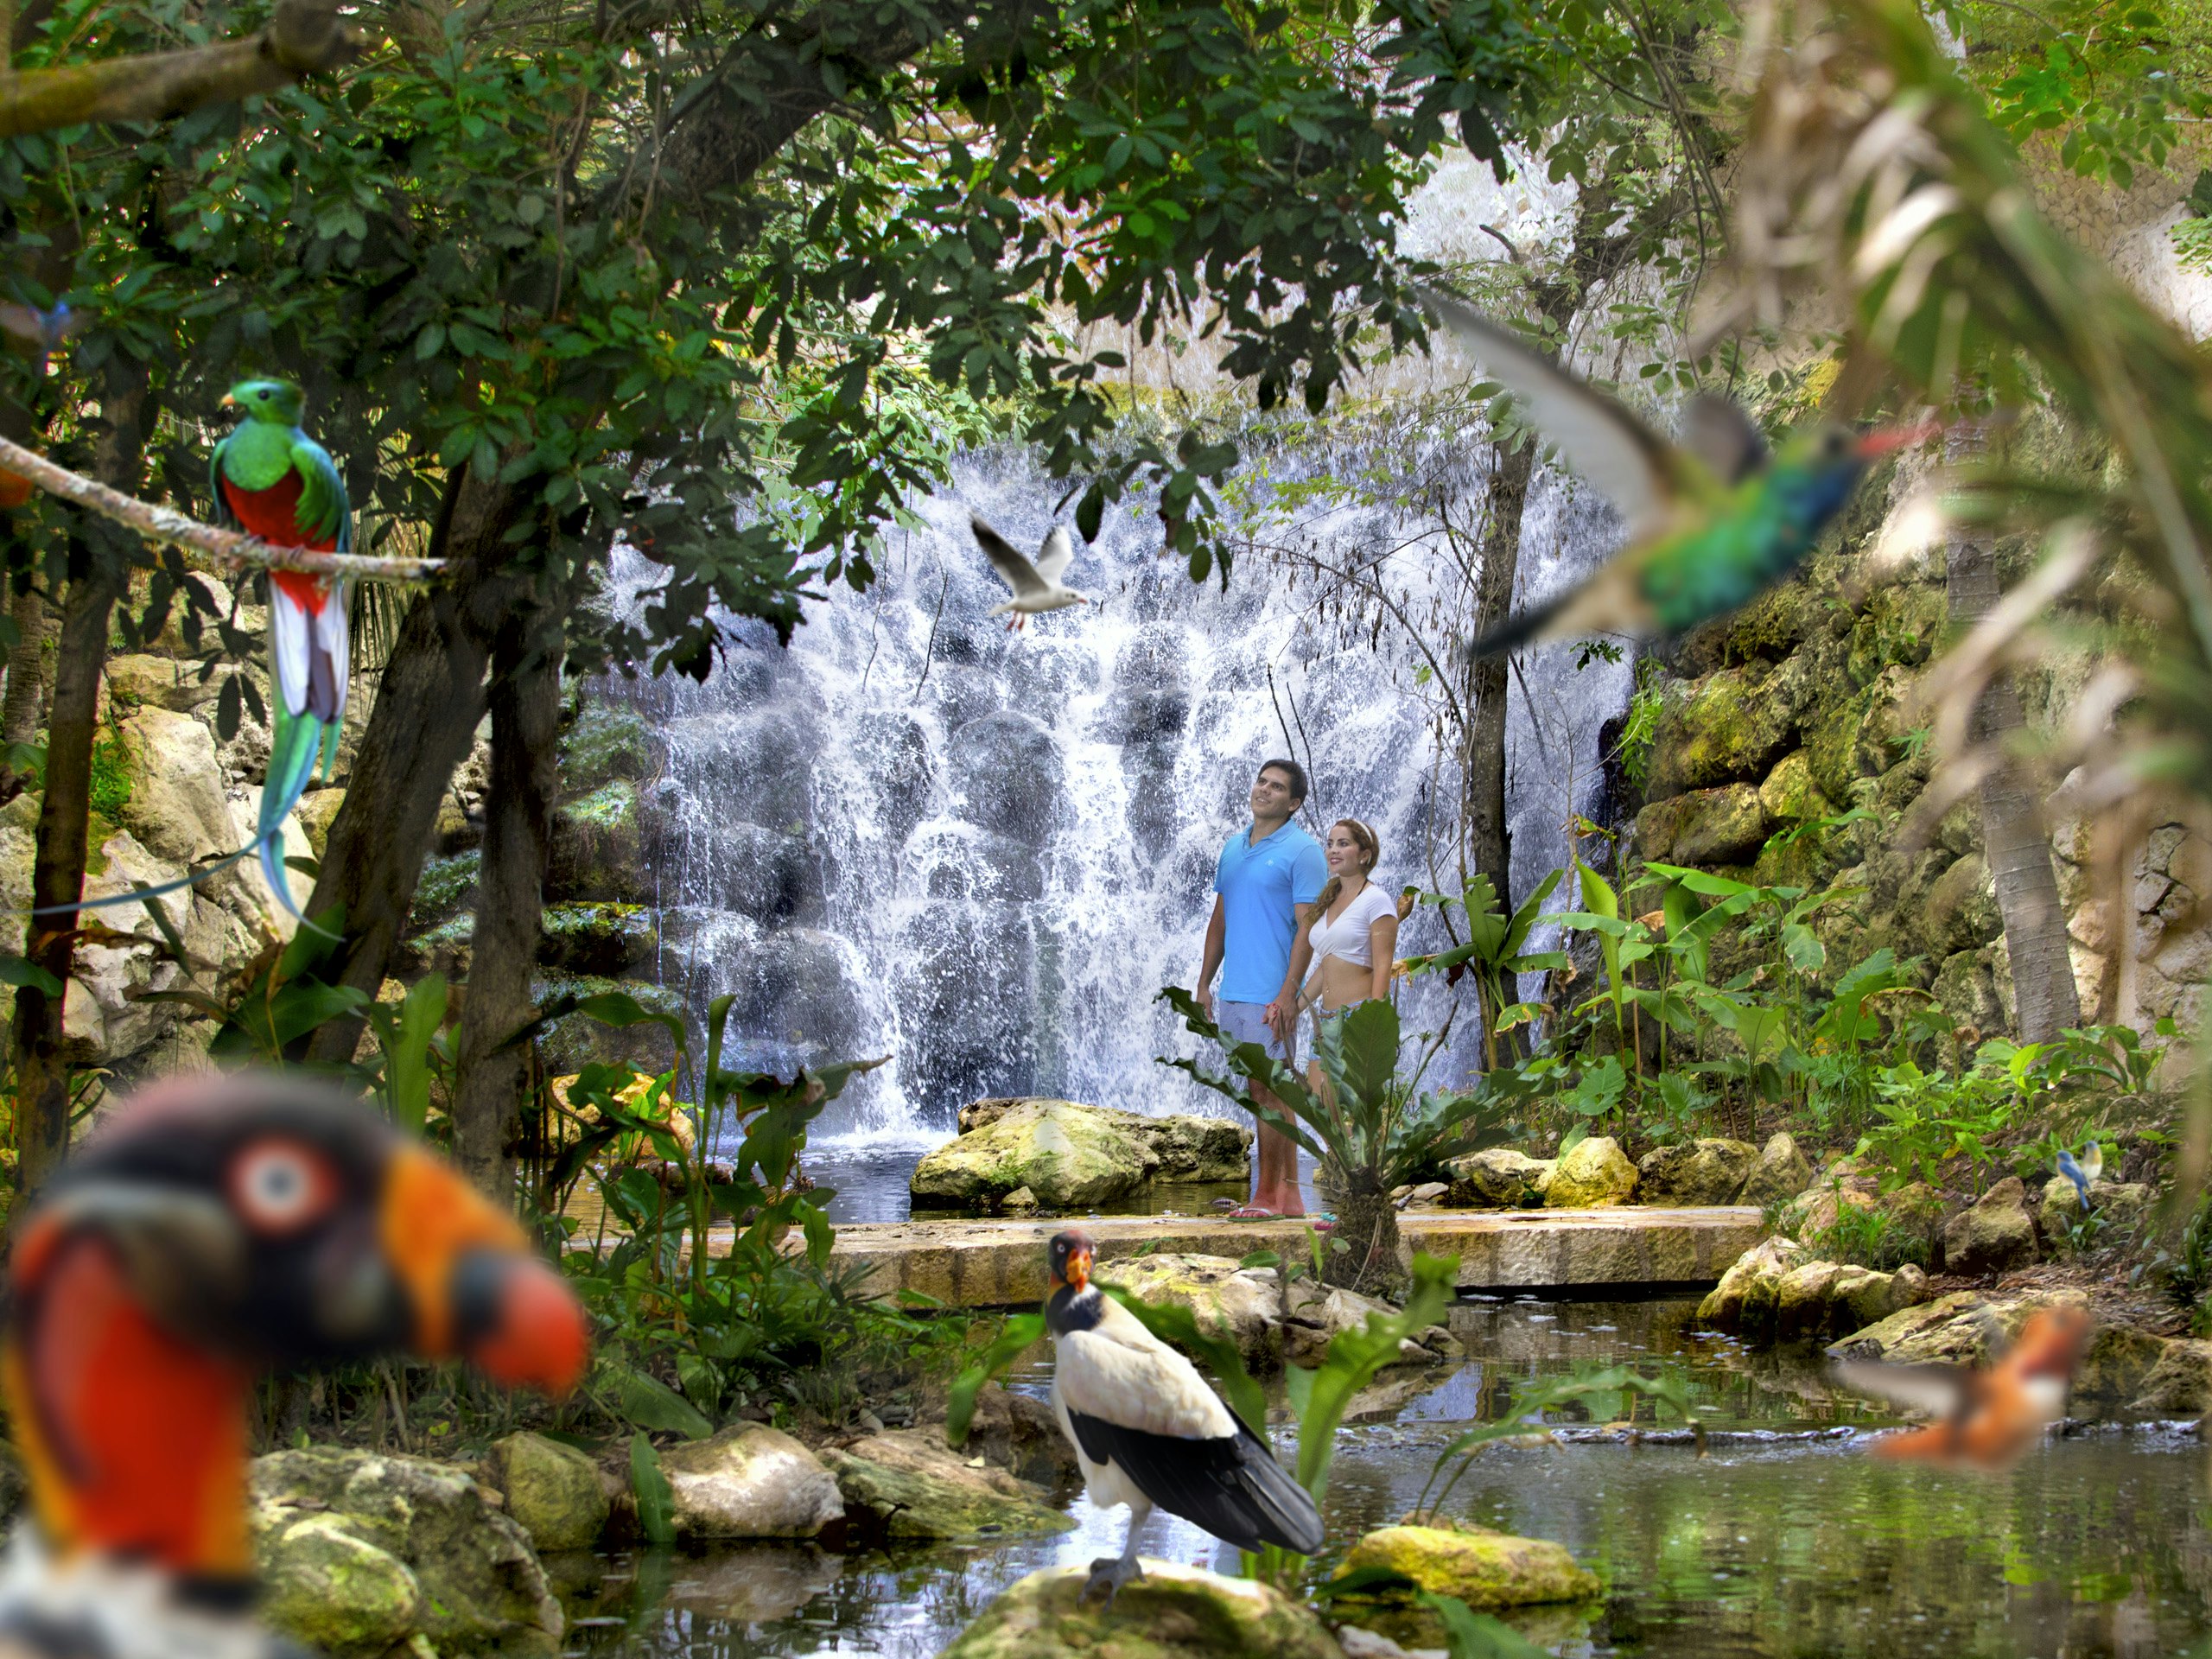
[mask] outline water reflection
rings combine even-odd
[[[2202,1449],[2147,1436],[2061,1441],[1995,1478],[1876,1462],[1837,1439],[1749,1444],[1721,1435],[1704,1459],[1681,1446],[1593,1444],[1492,1446],[1452,1493],[1452,1511],[1501,1529],[1562,1541],[1607,1584],[1605,1599],[1586,1608],[1535,1610],[1511,1621],[1550,1650],[1569,1656],[1790,1656],[2130,1659],[2201,1651],[2212,1624],[2212,1545]],[[1039,1567],[1116,1552],[1126,1517],[1068,1496],[1075,1532],[1015,1545],[840,1557],[792,1545],[702,1557],[590,1559],[566,1584],[573,1654],[629,1659],[788,1659],[827,1653],[920,1659],[937,1653],[1007,1583]],[[1828,1391],[1810,1350],[1755,1355],[1688,1330],[1693,1303],[1537,1303],[1463,1302],[1452,1317],[1470,1357],[1448,1374],[1413,1373],[1342,1440],[1325,1510],[1333,1540],[1396,1519],[1414,1502],[1454,1424],[1510,1415],[1518,1391],[1580,1364],[1629,1362],[1683,1376],[1701,1418],[1713,1428],[1790,1432],[1867,1421],[1861,1404]],[[1226,1568],[1228,1553],[1185,1523],[1158,1516],[1147,1536],[1147,1554]],[[1603,1399],[1580,1415],[1610,1421]],[[1044,1374],[1031,1370],[1016,1385],[1039,1389]]]

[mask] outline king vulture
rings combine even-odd
[[[207,1076],[156,1084],[123,1106],[46,1185],[22,1221],[8,1266],[9,1318],[0,1370],[31,1490],[32,1517],[0,1561],[0,1659],[232,1659],[284,1651],[245,1614],[253,1561],[247,1519],[248,1413],[254,1382],[266,1371],[397,1352],[468,1357],[499,1383],[563,1392],[577,1381],[588,1351],[584,1313],[557,1274],[532,1254],[520,1226],[364,1103],[295,1077]]]
[[[1165,1509],[1245,1551],[1272,1544],[1303,1554],[1315,1554],[1325,1539],[1321,1521],[1312,1498],[1276,1462],[1267,1443],[1236,1417],[1187,1359],[1154,1336],[1137,1319],[1089,1281],[1096,1249],[1088,1234],[1072,1229],[1055,1236],[1050,1245],[1051,1287],[1045,1314],[1056,1351],[1052,1400],[1061,1427],[1075,1446],[1091,1501],[1103,1508],[1126,1503],[1132,1516],[1123,1554],[1094,1560],[1082,1599],[1101,1590],[1109,1606],[1123,1584],[1142,1576],[1136,1554],[1139,1534],[1154,1508]]]

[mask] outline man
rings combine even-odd
[[[1310,954],[1305,940],[1327,871],[1320,845],[1291,820],[1307,794],[1307,779],[1296,761],[1277,759],[1262,764],[1250,791],[1251,825],[1230,837],[1220,855],[1215,884],[1217,898],[1207,930],[1196,997],[1230,1044],[1260,1043],[1271,1057],[1289,1065],[1294,1058],[1299,971]],[[1298,1183],[1297,1146],[1285,1132],[1262,1119],[1257,1125],[1255,1185],[1251,1210],[1286,1217],[1304,1214]],[[1254,1082],[1249,1091],[1258,1103],[1283,1111],[1270,1090]],[[1217,969],[1222,972],[1218,1012],[1212,987]]]

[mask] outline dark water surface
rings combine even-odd
[[[1786,1659],[1811,1655],[2128,1659],[2212,1651],[2212,1496],[2206,1450],[2195,1440],[2151,1433],[2054,1441],[2005,1475],[1980,1477],[1876,1462],[1847,1438],[1758,1440],[1882,1421],[1826,1387],[1814,1351],[1757,1354],[1688,1329],[1692,1301],[1550,1303],[1527,1300],[1463,1302],[1452,1320],[1469,1354],[1458,1366],[1391,1373],[1343,1435],[1324,1512],[1337,1548],[1411,1506],[1455,1424],[1511,1416],[1518,1390],[1580,1365],[1628,1360],[1684,1376],[1707,1429],[1722,1431],[1702,1459],[1688,1447],[1588,1443],[1491,1448],[1457,1487],[1448,1509],[1484,1525],[1565,1542],[1607,1586],[1603,1599],[1583,1608],[1531,1610],[1510,1621],[1560,1655]],[[1035,1568],[1119,1553],[1127,1512],[1098,1513],[1078,1491],[1065,1498],[1077,1530],[1044,1541],[988,1548],[942,1547],[846,1558],[798,1545],[726,1553],[589,1558],[572,1562],[570,1653],[658,1659],[842,1655],[916,1659],[938,1653],[1005,1586]],[[1147,1529],[1144,1554],[1233,1570],[1235,1553],[1164,1515]],[[1017,1382],[1041,1392],[1048,1376],[1040,1364]],[[1601,1422],[1628,1405],[1598,1401]]]

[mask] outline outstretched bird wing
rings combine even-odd
[[[1050,592],[1050,584],[1039,574],[1038,569],[980,518],[971,517],[971,530],[983,551],[1016,599],[1043,596]]]
[[[1940,1418],[1957,1415],[1964,1408],[1970,1395],[1971,1374],[1957,1367],[1937,1363],[1901,1364],[1865,1361],[1837,1361],[1830,1373],[1840,1387],[1903,1410]]]
[[[1055,526],[1047,535],[1041,545],[1035,567],[1038,573],[1046,582],[1057,584],[1060,582],[1073,556],[1071,540],[1065,528]]]
[[[1631,543],[1658,535],[1669,527],[1678,500],[1713,497],[1719,483],[1684,451],[1658,435],[1625,408],[1554,364],[1500,325],[1457,301],[1424,289],[1421,298],[1485,369],[1526,404],[1534,425],[1557,448],[1571,467],[1605,493],[1624,520]]]

